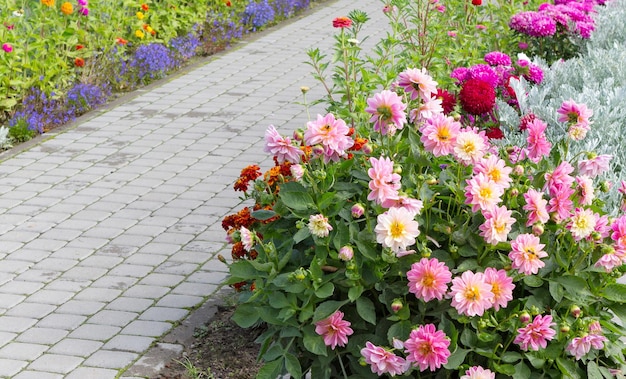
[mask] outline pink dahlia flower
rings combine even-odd
[[[451,354],[449,350],[450,341],[443,331],[437,330],[433,324],[421,325],[410,333],[409,339],[404,342],[405,351],[408,355],[406,359],[408,362],[412,362],[419,367],[420,371],[424,371],[428,368],[433,372],[447,362],[448,358]]]
[[[593,110],[587,108],[586,104],[579,104],[575,103],[572,99],[570,99],[562,103],[561,107],[557,111],[558,115],[559,113],[558,121],[567,123],[570,125],[579,125],[586,126],[590,124],[589,118],[593,115]]]
[[[423,258],[418,262],[414,263],[411,268],[407,273],[409,292],[413,293],[417,297],[427,302],[434,299],[442,300],[448,289],[448,285],[452,278],[450,270],[443,262],[439,262],[436,258]]]
[[[374,130],[379,132],[384,135],[388,134],[393,135],[397,129],[402,129],[406,121],[406,113],[405,115],[406,104],[403,103],[401,98],[394,92],[387,90],[383,90],[382,92],[375,94],[373,98],[367,99],[368,107],[364,110],[371,114],[370,122],[374,122]]]
[[[547,341],[551,341],[557,332],[552,327],[556,325],[552,320],[552,315],[541,316],[543,315],[537,315],[532,322],[524,327],[517,330],[518,334],[513,342],[518,344],[522,350],[526,351],[529,350],[537,351],[547,347]]]
[[[328,237],[329,232],[333,230],[332,226],[328,223],[328,218],[321,214],[310,215],[308,227],[312,235],[316,236],[321,238]]]
[[[300,162],[300,158],[304,154],[302,150],[296,146],[292,145],[290,138],[286,138],[281,136],[273,125],[270,125],[265,133],[265,143],[264,151],[271,154],[276,157],[277,161],[281,163],[288,161],[292,163],[296,163]]]
[[[528,129],[527,146],[527,153],[529,158],[536,163],[540,161],[543,156],[548,156],[550,153],[552,145],[547,139],[545,133],[545,129],[547,128],[547,124],[539,119],[535,119],[527,125]]]
[[[398,86],[401,87],[410,94],[412,100],[419,98],[425,101],[431,100],[432,95],[436,94],[437,90],[437,82],[432,79],[425,68],[420,69],[412,68],[411,69],[407,69],[399,74],[398,81]]]
[[[467,185],[465,188],[465,204],[472,205],[472,212],[477,212],[478,210],[489,211],[496,207],[499,202],[501,202],[501,197],[504,193],[504,189],[493,181],[489,179],[484,173],[479,173],[466,180]]]
[[[420,139],[424,146],[425,150],[431,152],[436,156],[444,156],[453,153],[457,135],[459,134],[461,128],[461,124],[453,119],[454,118],[441,114],[434,114],[432,117],[427,119],[425,123],[421,126],[420,131],[422,135]]]
[[[509,188],[512,181],[509,175],[512,171],[511,167],[506,166],[506,162],[496,155],[491,155],[487,158],[483,158],[476,163],[473,170],[474,174],[482,173],[503,189]]]
[[[578,161],[578,170],[581,175],[586,175],[593,178],[609,170],[610,166],[609,164],[611,159],[612,159],[612,155],[606,155],[598,155],[592,158],[584,160]]]
[[[540,239],[536,236],[532,234],[519,234],[511,243],[512,251],[508,254],[512,262],[512,268],[526,275],[532,275],[537,273],[539,269],[545,266],[545,264],[541,259],[546,257],[549,255],[542,249],[546,246],[540,243]]]
[[[474,367],[470,367],[460,379],[495,379],[495,373],[494,373],[488,369],[485,369],[480,366],[472,366]]]
[[[452,300],[451,305],[456,308],[457,312],[468,316],[482,316],[485,310],[491,308],[494,302],[494,295],[492,291],[492,285],[486,282],[483,273],[474,273],[470,271],[465,271],[461,276],[453,279],[450,294]]]
[[[511,217],[512,211],[507,209],[505,206],[495,207],[491,210],[482,212],[485,218],[485,222],[479,226],[480,234],[488,244],[496,245],[500,242],[504,242],[507,240],[508,234],[511,230],[512,226],[516,221],[515,218]]]
[[[372,372],[380,376],[384,374],[389,374],[390,376],[401,375],[408,370],[410,363],[403,358],[396,355],[392,352],[382,347],[377,346],[368,341],[367,340],[365,348],[361,349],[360,353],[364,358],[366,363],[370,365]]]
[[[530,226],[538,222],[544,224],[549,220],[549,214],[547,208],[548,201],[543,198],[543,193],[531,188],[523,196],[526,202],[527,203],[523,206],[523,210],[529,211],[526,226]]]
[[[485,282],[492,286],[491,291],[494,295],[493,308],[497,311],[501,308],[506,308],[509,301],[513,299],[513,291],[515,287],[512,278],[508,276],[506,270],[497,270],[491,267],[485,268],[484,274]]]
[[[491,146],[489,143],[484,131],[479,131],[474,128],[464,128],[457,134],[454,149],[454,155],[462,164],[466,165],[475,164],[481,160]]]
[[[407,247],[415,244],[416,238],[419,234],[418,223],[413,219],[414,217],[409,211],[403,208],[391,208],[386,212],[377,216],[377,224],[375,228],[377,242],[390,249],[396,253],[400,253],[406,251]]]
[[[349,129],[344,121],[340,119],[335,119],[334,115],[329,113],[325,116],[318,115],[316,121],[311,121],[307,123],[307,129],[304,134],[305,143],[310,146],[321,145],[323,149],[324,160],[327,164],[330,161],[338,161],[340,157],[346,155],[346,151],[354,145],[354,141],[348,136]]]
[[[315,332],[323,337],[324,342],[328,347],[329,345],[333,351],[337,345],[342,347],[346,345],[348,341],[348,336],[352,335],[354,331],[350,328],[351,322],[344,320],[343,321],[344,313],[338,310],[327,318],[316,323],[315,324]]]
[[[377,158],[371,157],[369,160],[372,166],[368,171],[368,175],[371,179],[368,185],[371,191],[368,195],[368,200],[373,200],[380,204],[382,204],[390,200],[396,200],[400,197],[398,192],[401,186],[400,182],[401,178],[400,175],[393,172],[393,161],[386,157]]]

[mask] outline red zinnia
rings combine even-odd
[[[475,115],[479,115],[490,112],[495,107],[495,97],[496,95],[495,90],[491,85],[484,81],[477,79],[469,79],[464,83],[459,95],[459,99],[464,110],[469,113]]]
[[[85,60],[83,58],[77,57],[74,62],[76,67],[83,67],[85,64]]]
[[[332,23],[334,28],[344,28],[351,27],[352,23],[351,19],[347,17],[338,17],[334,19]]]
[[[125,45],[129,42],[128,41],[120,37],[116,38],[116,43],[123,45]]]
[[[472,4],[476,6],[482,5],[482,0],[472,0]]]
[[[441,100],[442,101],[442,105],[443,111],[445,115],[448,115],[453,111],[456,104],[456,100],[455,96],[451,93],[445,90],[439,88],[436,93],[435,97]]]

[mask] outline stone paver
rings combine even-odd
[[[172,78],[132,94],[110,106],[81,118],[74,126],[47,134],[46,139],[0,155],[0,378],[31,379],[103,379],[148,377],[144,370],[158,370],[159,365],[143,354],[178,322],[184,323],[187,316],[218,290],[228,270],[216,255],[230,256],[221,225],[222,218],[243,205],[232,187],[242,168],[255,162],[267,170],[274,163],[263,151],[264,132],[271,123],[285,136],[308,122],[307,110],[302,106],[301,86],[309,86],[308,100],[323,97],[323,87],[312,78],[306,50],[317,47],[325,54],[330,54],[336,31],[330,21],[357,8],[367,11],[373,19],[362,29],[371,41],[386,33],[386,23],[380,0],[333,0],[298,18],[209,59]],[[181,352],[178,344],[157,343],[163,350]],[[324,112],[321,104],[310,108],[311,115]]]

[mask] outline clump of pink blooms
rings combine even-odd
[[[522,34],[532,37],[549,37],[558,34],[570,34],[579,36],[583,38],[589,38],[595,28],[594,19],[590,16],[594,11],[594,5],[601,3],[595,1],[585,2],[581,2],[574,0],[562,0],[560,1],[555,1],[555,4],[545,3],[541,4],[537,11],[527,11],[521,12],[512,16],[509,22],[510,28]]]

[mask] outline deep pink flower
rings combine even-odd
[[[409,339],[404,342],[405,351],[408,355],[406,359],[408,362],[412,362],[419,367],[420,371],[424,371],[428,368],[432,371],[434,371],[446,363],[450,354],[449,348],[450,342],[444,332],[439,330],[432,324],[421,325],[410,333]]]
[[[337,345],[342,347],[346,345],[348,341],[348,336],[353,334],[353,330],[350,328],[351,322],[344,320],[343,321],[344,313],[338,310],[327,318],[316,323],[315,324],[315,332],[323,337],[325,344],[334,350]]]
[[[571,187],[575,180],[570,174],[575,170],[567,161],[563,161],[557,166],[553,172],[545,174],[546,183],[546,187],[550,189],[556,189],[560,190],[559,186],[560,187]],[[550,195],[554,195],[552,191]]]
[[[456,309],[459,314],[463,314],[469,316],[482,316],[485,310],[491,308],[494,302],[494,295],[492,291],[492,285],[487,283],[483,273],[474,273],[470,271],[465,271],[461,276],[453,279],[450,294],[452,299],[451,304]]]
[[[311,121],[307,123],[307,129],[304,134],[305,143],[310,146],[319,145],[323,146],[324,161],[328,163],[330,161],[338,161],[340,157],[346,155],[346,151],[354,145],[354,141],[348,135],[350,131],[345,122],[340,119],[335,119],[334,115],[329,113],[325,116],[318,115],[316,121]]]
[[[472,366],[474,367],[470,367],[460,379],[495,379],[495,373],[494,373],[488,369],[485,369],[479,366]]]
[[[503,206],[497,207],[497,206],[492,209],[487,211],[482,211],[485,218],[485,222],[479,226],[480,234],[488,244],[496,245],[500,242],[504,242],[507,240],[508,234],[511,230],[512,226],[516,221],[515,218],[511,217],[512,211]]]
[[[527,152],[529,158],[534,162],[539,162],[543,156],[548,156],[550,153],[552,145],[547,139],[545,133],[545,129],[547,128],[547,124],[539,119],[534,119],[533,121],[528,123]]]
[[[384,135],[389,134],[393,135],[397,129],[402,129],[406,121],[406,113],[405,115],[406,104],[403,103],[401,98],[394,92],[387,90],[383,90],[382,92],[375,94],[373,98],[367,99],[368,107],[364,110],[371,114],[370,122],[374,122],[374,130],[379,132]]]
[[[419,128],[422,135],[420,139],[424,146],[425,150],[431,152],[436,156],[444,156],[453,153],[456,141],[456,137],[459,133],[461,128],[461,124],[453,119],[454,118],[441,114],[434,114],[432,117],[428,118],[424,124]]]
[[[541,316],[543,315],[537,315],[532,322],[524,327],[517,330],[518,334],[513,342],[519,345],[521,349],[525,351],[530,350],[536,351],[547,346],[547,341],[551,341],[557,332],[551,328],[557,324],[552,322],[552,315]]]
[[[569,218],[572,212],[573,204],[571,197],[574,192],[574,190],[569,187],[556,185],[549,188],[553,197],[549,200],[548,212],[553,213],[553,219],[557,222],[565,220]]]
[[[545,245],[540,243],[540,239],[536,236],[532,234],[519,234],[511,243],[511,251],[508,255],[512,262],[512,268],[526,275],[533,275],[537,273],[539,269],[545,266],[545,263],[540,259],[549,256],[543,249]]]
[[[391,200],[397,200],[399,196],[398,192],[401,186],[400,182],[401,178],[400,175],[393,172],[393,161],[386,157],[382,157],[379,159],[372,157],[369,160],[372,166],[368,171],[368,174],[371,179],[368,185],[371,191],[368,195],[368,200],[375,200],[378,204],[382,204],[386,201]]]
[[[609,170],[610,166],[609,165],[612,155],[598,155],[590,159],[582,160],[578,162],[578,170],[581,175],[586,175],[592,178],[594,178],[600,174]]]
[[[420,98],[424,101],[427,101],[431,99],[432,95],[436,94],[437,90],[437,82],[432,79],[425,68],[420,69],[414,68],[410,68],[400,73],[398,77],[398,86],[402,88],[411,95],[411,101]]]
[[[305,153],[299,148],[291,144],[291,139],[287,137],[287,138],[281,136],[273,125],[270,125],[265,133],[265,144],[264,151],[271,154],[276,157],[277,161],[281,163],[288,161],[292,163],[299,163],[301,156]]]
[[[370,365],[372,372],[380,376],[384,374],[388,374],[392,376],[401,375],[408,370],[410,363],[403,358],[396,355],[393,352],[381,347],[372,344],[371,342],[367,341],[365,348],[361,349],[360,353],[364,358],[366,363]]]
[[[409,292],[413,293],[417,297],[427,302],[434,299],[442,300],[448,289],[447,285],[451,282],[452,276],[450,270],[443,262],[439,262],[436,258],[422,258],[419,262],[413,263],[410,270],[407,273]]]
[[[9,43],[4,43],[2,46],[2,50],[3,48],[4,52],[9,53],[13,52],[13,46]]]
[[[549,219],[549,214],[547,208],[548,201],[543,198],[543,193],[531,188],[523,196],[526,202],[527,203],[523,206],[523,210],[529,211],[526,226],[530,226],[538,222],[542,223],[546,223]]]
[[[512,278],[508,276],[506,270],[497,270],[491,267],[485,268],[484,274],[485,282],[492,285],[491,291],[494,296],[493,307],[497,312],[501,307],[505,309],[509,301],[513,299],[513,291],[515,287]]]
[[[565,122],[571,125],[579,125],[586,126],[590,124],[589,119],[593,114],[593,110],[587,108],[586,104],[577,104],[571,99],[563,102],[561,106],[557,111],[559,115],[558,122]]]
[[[512,63],[511,59],[507,54],[497,51],[492,51],[494,52],[487,53],[484,57],[485,62],[493,66],[497,66],[499,65],[506,66],[510,66]]]

